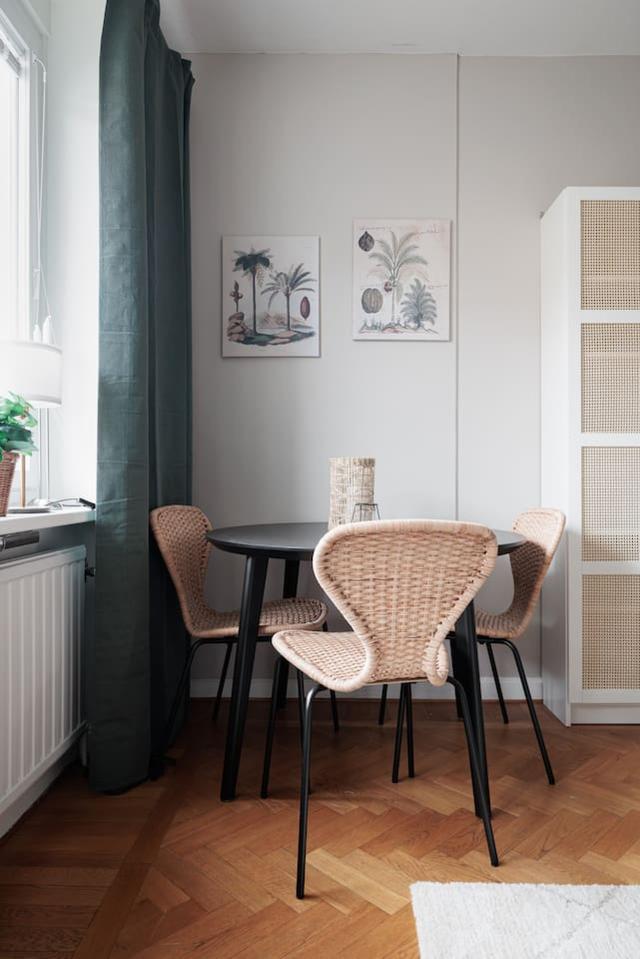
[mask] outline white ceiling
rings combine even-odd
[[[520,56],[599,55],[640,54],[640,0],[161,0],[163,29],[171,45],[185,53],[248,52],[384,52],[458,53],[463,55]]]

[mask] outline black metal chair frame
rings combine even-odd
[[[528,682],[521,655],[516,645],[510,640],[477,636],[478,642],[482,645],[486,646],[492,673],[499,701],[502,718],[505,724],[509,724],[509,718],[492,647],[497,644],[509,648],[512,652],[525,697],[530,717],[549,784],[554,786],[555,778]]]
[[[509,717],[501,685],[493,650],[495,644],[502,645],[510,649],[514,658],[541,756],[549,784],[555,785],[555,777],[546,746],[539,720],[520,653],[517,647],[510,639],[496,639],[478,636],[477,640],[479,644],[486,646],[503,722],[509,725]],[[378,718],[378,724],[383,725],[385,720],[388,686],[383,685]],[[401,691],[398,712],[398,727],[402,724],[401,714],[403,710],[403,696]],[[456,689],[456,697],[458,716],[462,718],[459,696]]]
[[[312,711],[315,697],[326,688],[317,683],[305,694],[303,674],[298,670],[298,681],[302,755],[296,893],[298,899],[304,899],[310,786]],[[452,676],[446,681],[454,686],[461,708],[467,744],[474,793],[478,798],[490,859],[492,866],[499,866],[499,861],[491,821],[491,814],[481,771],[481,766],[466,693],[461,683]],[[401,688],[393,761],[393,783],[398,782],[404,722],[407,726],[408,770],[410,778],[415,776],[412,697],[411,683],[404,683]],[[278,703],[279,682],[284,660],[279,656],[274,673],[260,796],[268,799],[270,771]],[[338,719],[334,711],[334,729]]]
[[[204,645],[226,645],[225,655],[214,704],[212,715],[212,721],[216,721],[218,717],[223,693],[233,649],[236,644],[235,638],[229,640],[217,638],[208,639],[204,638],[192,641],[176,690],[165,728],[165,744],[169,744],[179,708],[186,694],[192,667],[196,652]],[[264,637],[265,641],[271,637]]]
[[[165,728],[165,743],[169,746],[179,708],[186,694],[192,667],[196,652],[204,645],[226,645],[225,655],[212,713],[212,721],[216,722],[218,717],[227,676],[233,650],[237,643],[235,638],[228,640],[217,638],[210,639],[198,639],[192,642],[189,652],[182,671]],[[331,704],[333,720],[335,730],[339,732],[339,722],[336,697],[332,690],[331,695]],[[259,636],[259,642],[270,642],[272,636]],[[279,699],[277,708],[283,708]],[[298,683],[300,683],[300,674],[298,674]],[[325,624],[322,629],[327,629]]]

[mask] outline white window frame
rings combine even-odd
[[[34,270],[37,252],[37,222],[38,126],[41,120],[39,110],[42,100],[42,75],[33,58],[37,57],[46,65],[46,39],[27,6],[19,0],[0,0],[0,28],[7,38],[20,63],[19,92],[19,146],[18,165],[19,187],[18,208],[18,247],[19,281],[18,314],[13,328],[0,330],[0,338],[30,339],[36,319],[35,282]]]
[[[10,59],[10,67],[17,76],[17,133],[16,174],[18,191],[16,199],[17,209],[15,240],[15,249],[17,272],[17,282],[16,315],[8,320],[1,332],[3,337],[14,339],[28,338],[30,329],[31,273],[31,242],[32,226],[31,203],[31,83],[31,59],[28,49],[9,20],[0,10],[0,44],[4,45],[1,38],[5,36]]]
[[[19,136],[19,279],[20,289],[17,321],[14,328],[0,330],[0,338],[31,339],[37,316],[38,303],[35,297],[38,229],[38,213],[37,206],[39,165],[37,156],[41,118],[43,79],[41,69],[34,61],[35,56],[46,66],[46,35],[43,31],[43,24],[36,20],[33,10],[22,0],[0,0],[0,27],[20,61],[21,70],[19,92],[20,131]],[[26,490],[27,500],[40,495],[41,486],[42,454],[46,455],[44,447],[47,441],[47,420],[44,411],[38,411],[38,424],[34,436],[39,452],[27,459]],[[16,505],[18,501],[18,484],[14,483],[10,505]],[[43,253],[45,235],[43,226]]]

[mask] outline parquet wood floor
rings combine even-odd
[[[473,812],[463,731],[450,704],[415,702],[417,779],[390,782],[393,721],[382,730],[375,725],[376,703],[341,701],[342,733],[332,732],[326,703],[319,703],[314,735],[307,899],[299,903],[294,895],[298,773],[298,736],[295,704],[290,703],[278,728],[272,774],[272,799],[258,800],[266,703],[251,703],[238,802],[222,805],[218,800],[224,721],[212,727],[206,702],[194,702],[188,725],[174,751],[178,763],[164,778],[117,797],[93,796],[79,768],[72,768],[0,844],[0,959],[259,959],[352,957],[408,959],[417,955],[409,889],[414,880],[519,882],[640,883],[640,729],[636,727],[564,727],[541,709],[543,724],[559,784],[548,787],[523,705],[511,705],[512,725],[503,728],[494,703],[486,707],[495,832],[502,863],[497,871],[489,866],[481,827]]]

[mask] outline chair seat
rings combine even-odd
[[[305,598],[294,598],[266,602],[262,606],[259,627],[259,636],[272,636],[284,628],[291,626],[301,630],[320,630],[326,619],[327,611],[325,604],[318,600]],[[237,636],[241,611],[218,612],[211,609],[203,604],[191,612],[193,625],[192,636],[197,639],[231,638]]]
[[[273,638],[272,643],[277,652],[292,665],[313,680],[328,689],[338,692],[351,692],[368,685],[381,685],[387,683],[428,682],[426,676],[405,677],[394,675],[379,677],[372,682],[360,680],[366,665],[366,652],[363,644],[354,632],[325,633],[317,634],[295,630],[278,632]]]
[[[493,639],[508,639],[513,640],[518,638],[521,634],[522,616],[510,615],[509,611],[501,613],[491,613],[478,609],[476,611],[476,632],[478,636]]]
[[[317,683],[336,691],[351,691],[365,685],[357,679],[364,671],[366,663],[366,653],[364,645],[354,632],[346,632],[313,634],[296,630],[278,632],[272,641],[273,646],[282,657]]]

